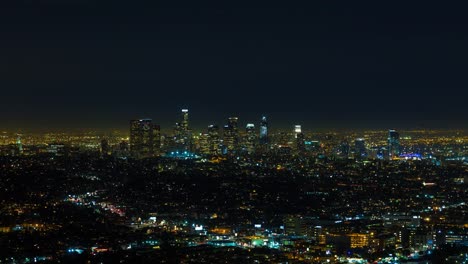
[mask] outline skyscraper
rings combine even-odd
[[[246,127],[246,134],[244,142],[245,142],[244,145],[245,151],[249,154],[253,154],[255,151],[256,144],[257,138],[255,130],[255,125],[253,124],[247,124]]]
[[[389,159],[395,158],[399,156],[400,152],[400,147],[399,134],[396,130],[392,129],[390,129],[388,133],[388,151]]]
[[[362,138],[357,138],[355,141],[355,150],[356,158],[359,159],[360,159],[367,156],[367,153],[365,144],[365,140]]]
[[[192,135],[191,130],[189,126],[189,113],[188,109],[182,109],[181,112],[181,121],[176,123],[175,128],[174,139],[176,147],[176,149],[181,150],[191,150],[192,148]]]
[[[181,110],[182,114],[182,120],[181,124],[183,132],[184,131],[188,131],[189,129],[189,114],[188,109],[183,109]]]
[[[302,132],[301,125],[295,125],[294,130],[294,135],[296,139],[299,133],[300,135]]]
[[[262,118],[260,124],[259,141],[260,145],[266,145],[269,143],[268,132],[268,124],[266,116],[262,116]]]
[[[219,127],[216,125],[210,125],[208,128],[208,142],[209,146],[210,154],[215,156],[221,154],[220,144],[219,135]]]
[[[158,150],[159,148],[157,145],[155,148],[155,144],[161,143],[157,138],[159,135],[159,126],[154,126],[151,119],[140,119],[136,120],[130,120],[130,150],[133,156],[140,158],[155,156],[155,149]]]
[[[228,124],[224,126],[224,135],[223,137],[224,141],[224,145],[226,146],[228,155],[229,154],[231,154],[237,151],[238,147],[239,136],[238,131],[238,118],[236,117],[230,117],[228,120]]]

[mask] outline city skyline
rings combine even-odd
[[[317,123],[304,119],[292,118],[288,120],[278,120],[273,115],[255,113],[258,114],[250,119],[246,119],[241,116],[235,115],[231,115],[211,121],[206,117],[194,116],[190,108],[191,128],[194,132],[200,133],[206,131],[209,125],[219,125],[221,128],[229,122],[229,118],[237,117],[238,123],[241,127],[251,124],[257,124],[258,128],[262,118],[267,117],[269,121],[273,119],[273,126],[269,126],[269,131],[276,132],[294,129],[298,125],[303,127],[306,132],[315,131],[319,132],[334,131],[354,131],[379,130],[392,128],[402,130],[455,130],[466,131],[468,127],[464,126],[462,122],[460,126],[449,126],[445,125],[439,126],[435,125],[429,126],[424,123],[416,124],[409,124],[402,122],[390,122],[386,123],[366,122],[358,122],[354,119],[354,124],[334,122]],[[0,125],[0,131],[40,133],[54,132],[77,133],[81,132],[98,131],[104,133],[115,131],[124,132],[128,132],[128,120],[142,120],[147,119],[154,120],[156,124],[160,126],[160,131],[164,133],[172,133],[179,124],[180,113],[174,112],[171,120],[159,116],[143,115],[131,118],[127,120],[120,120],[119,123],[112,126],[104,126],[96,124],[92,126],[78,123],[70,126],[56,126],[50,123],[46,123],[39,127],[31,127],[26,124],[15,127],[7,127],[4,123]],[[189,108],[182,108],[177,111],[189,113]],[[254,116],[251,112],[248,116]],[[279,113],[280,117],[285,115]]]
[[[275,124],[268,130],[272,133],[276,133],[288,131],[294,133],[295,126],[301,126],[303,133],[324,133],[345,132],[350,133],[352,132],[359,133],[367,131],[386,131],[389,129],[396,129],[400,131],[451,131],[468,132],[467,128],[463,126],[456,127],[450,126],[427,126],[423,124],[419,125],[407,125],[393,126],[382,124],[383,125],[357,126],[343,126],[337,125],[315,126],[318,124],[313,124],[307,125],[309,122],[291,122],[287,124]],[[160,129],[161,133],[168,134],[173,133],[175,125],[174,122],[167,122],[163,124],[156,119],[148,116],[137,118],[132,118],[128,120],[122,120],[121,124],[110,127],[92,126],[58,126],[50,125],[39,127],[19,126],[15,126],[11,128],[7,127],[0,127],[0,131],[11,133],[30,133],[34,134],[53,133],[64,133],[77,134],[90,132],[104,134],[116,132],[124,134],[129,134],[128,124],[129,120],[149,119],[153,120],[156,124],[161,126]],[[207,131],[210,125],[215,125],[219,126],[221,130],[227,122],[228,117],[217,122],[209,122],[205,124],[195,124],[192,128],[194,133],[202,133]],[[247,125],[254,124],[257,130],[259,127],[259,120],[246,120],[240,119],[239,124],[243,130]]]
[[[468,77],[468,23],[465,3],[396,2],[268,1],[119,1],[70,0],[19,0],[0,3],[0,263],[377,263],[468,263]]]

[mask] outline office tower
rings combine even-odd
[[[209,149],[210,155],[220,155],[221,153],[220,143],[219,134],[219,127],[216,125],[210,125],[208,128],[208,139]]]
[[[296,139],[299,133],[300,135],[302,132],[301,125],[295,125],[294,130],[294,135]]]
[[[158,126],[154,126],[151,119],[141,119],[137,120],[131,120],[130,125],[130,150],[133,156],[141,158],[146,157],[150,157],[155,155],[155,149],[158,151],[160,147],[155,146],[155,144],[161,143],[157,138],[155,143],[155,129],[155,127],[157,131]],[[157,136],[160,132],[156,132]]]
[[[360,159],[361,158],[366,157],[367,153],[366,151],[365,140],[362,138],[357,138],[355,141],[355,150],[356,158]]]
[[[257,138],[254,124],[247,124],[246,127],[245,147],[245,148],[248,154],[252,154],[255,153]]]
[[[181,121],[176,123],[174,131],[174,135],[175,147],[178,150],[191,150],[192,146],[192,135],[191,130],[189,126],[189,113],[188,109],[182,109],[181,112]]]
[[[183,109],[181,110],[182,114],[182,119],[181,126],[183,131],[188,131],[189,129],[189,114],[188,109]]]
[[[293,132],[294,136],[293,145],[291,146],[296,149],[298,153],[302,153],[305,152],[305,137],[302,131],[301,125],[295,125],[294,128]]]
[[[285,233],[289,235],[295,235],[302,236],[306,235],[306,226],[305,219],[302,217],[298,215],[286,215],[283,220],[284,224]]]
[[[399,134],[396,130],[392,129],[390,129],[388,133],[388,154],[390,159],[398,157],[400,153],[400,147]]]
[[[228,154],[231,154],[236,152],[238,148],[239,135],[238,130],[238,118],[236,117],[230,117],[228,120],[228,124],[224,126],[224,135],[223,137],[225,146]]]
[[[268,145],[269,141],[268,134],[268,124],[266,116],[262,116],[262,118],[260,124],[259,141],[260,145]]]

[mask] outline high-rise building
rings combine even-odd
[[[182,114],[182,119],[181,126],[183,131],[188,131],[189,129],[189,114],[188,109],[183,109],[181,110]]]
[[[209,149],[210,155],[214,155],[214,156],[222,154],[221,153],[220,143],[219,134],[219,127],[216,125],[210,125],[208,128],[208,139]]]
[[[146,157],[150,157],[155,155],[155,150],[158,151],[160,147],[154,145],[160,143],[160,140],[156,138],[159,136],[159,126],[154,126],[151,119],[140,119],[138,120],[130,120],[130,150],[133,156],[141,158]]]
[[[262,118],[260,124],[259,141],[260,145],[268,145],[269,141],[268,132],[268,124],[266,116],[262,116]]]
[[[357,138],[355,141],[355,150],[356,158],[360,159],[367,156],[367,153],[365,144],[365,140],[362,138]]]
[[[300,135],[302,132],[301,125],[295,125],[294,130],[294,135],[296,139],[299,133]]]
[[[192,146],[192,132],[189,126],[189,113],[188,109],[182,109],[181,112],[181,121],[176,123],[174,131],[174,138],[175,144],[176,149],[181,150],[191,150]]]
[[[256,146],[257,138],[255,130],[255,125],[253,124],[247,124],[246,127],[246,132],[244,144],[245,151],[249,154],[253,154],[255,151]]]
[[[305,151],[305,137],[302,131],[301,125],[295,125],[294,128],[294,136],[295,146],[294,146],[298,153],[304,153]]]
[[[226,147],[228,155],[236,152],[238,148],[239,135],[238,130],[238,118],[236,117],[230,117],[228,120],[228,124],[224,126],[224,134],[223,138],[225,147]]]
[[[388,133],[388,154],[390,159],[398,157],[400,153],[400,138],[399,134],[396,130],[392,129],[390,129]]]

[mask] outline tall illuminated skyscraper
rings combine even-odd
[[[341,158],[346,159],[348,158],[350,151],[350,146],[347,140],[346,139],[342,141],[339,146],[339,150],[338,151]]]
[[[188,109],[182,109],[181,112],[181,121],[176,123],[175,128],[174,139],[176,146],[177,150],[191,150],[192,148],[192,132],[189,126],[189,113]]]
[[[224,126],[224,137],[223,135],[224,141],[224,145],[226,146],[228,155],[229,154],[231,154],[237,151],[238,147],[239,136],[238,129],[238,118],[236,117],[230,117],[228,120],[228,124]]]
[[[399,134],[396,130],[392,129],[390,129],[388,133],[388,154],[390,159],[394,158],[399,156],[400,152],[400,138]]]
[[[189,114],[188,109],[183,109],[181,110],[182,114],[182,121],[181,123],[182,131],[188,131],[189,129]]]
[[[219,135],[219,127],[216,125],[210,125],[208,128],[208,138],[209,150],[210,154],[215,156],[221,154],[220,142]]]
[[[259,141],[260,145],[266,145],[269,143],[268,132],[268,124],[266,116],[262,116],[262,118],[260,124]]]
[[[253,124],[247,124],[246,127],[245,145],[245,149],[248,154],[253,154],[255,151],[256,146],[257,138],[255,130],[255,125]]]
[[[294,135],[296,139],[299,133],[300,135],[302,132],[301,125],[295,125],[294,128]]]
[[[140,158],[155,156],[155,149],[157,152],[160,148],[156,145],[161,141],[158,139],[159,135],[159,126],[154,126],[151,119],[140,119],[136,120],[130,120],[130,150],[133,156]]]

